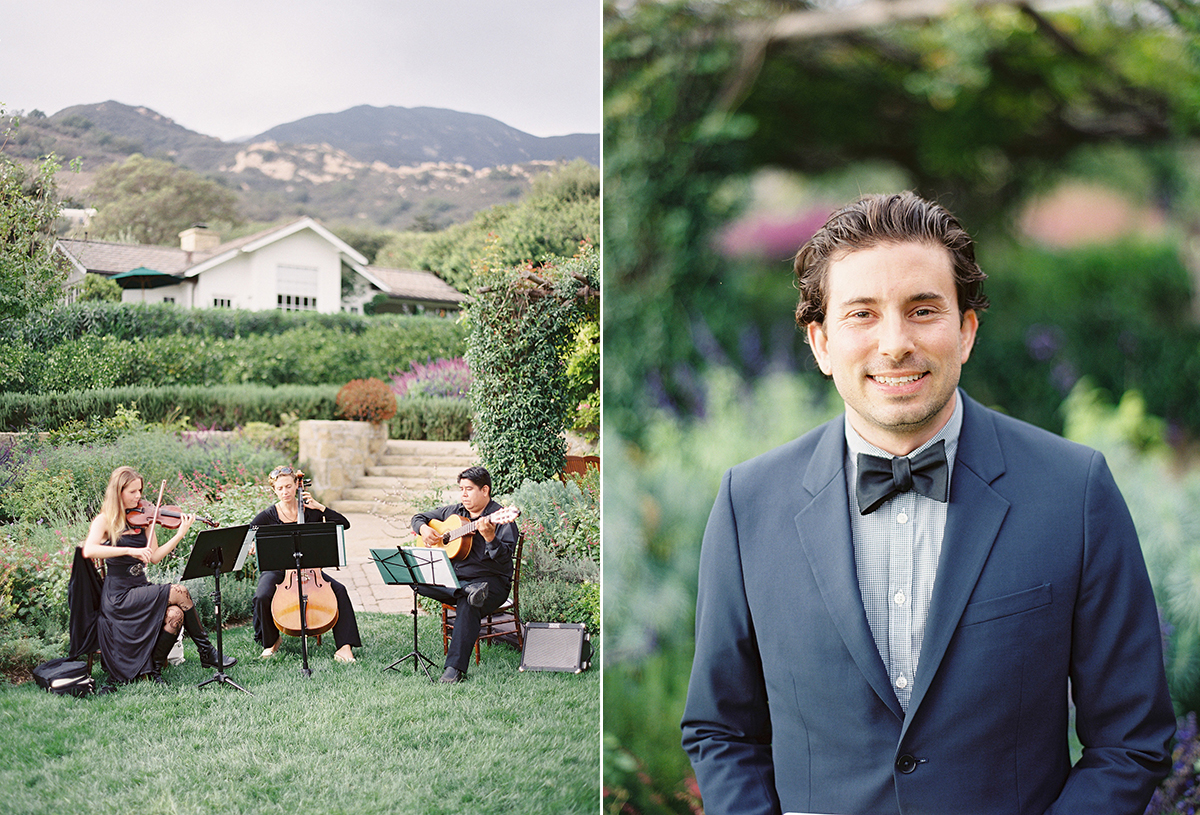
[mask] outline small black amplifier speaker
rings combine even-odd
[[[583,624],[530,622],[525,624],[524,644],[519,671],[555,671],[579,673],[589,668],[592,654],[589,634]]]

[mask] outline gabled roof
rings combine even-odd
[[[190,267],[201,253],[189,253],[179,248],[115,243],[102,241],[59,239],[57,245],[70,262],[81,272],[91,272],[109,276],[142,267],[169,274],[180,274]]]
[[[241,252],[253,252],[306,229],[310,229],[334,246],[338,251],[358,264],[364,265],[368,262],[366,258],[327,229],[310,217],[305,216],[282,226],[273,227],[255,234],[224,243],[216,247],[201,260],[186,270],[186,277],[193,277],[214,266],[227,261]]]
[[[384,283],[384,290],[389,292],[394,297],[428,302],[460,305],[469,298],[432,273],[424,270],[405,270],[371,266],[366,266],[366,272]]]

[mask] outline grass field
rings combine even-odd
[[[302,676],[299,640],[287,637],[278,656],[263,662],[248,625],[224,631],[225,652],[240,660],[227,674],[254,695],[220,684],[195,687],[214,673],[201,667],[193,645],[185,639],[185,664],[165,670],[169,688],[144,681],[121,687],[116,693],[79,699],[46,694],[32,682],[0,688],[0,813],[71,815],[110,813],[421,813],[511,813],[559,815],[600,811],[599,670],[577,674],[518,671],[521,655],[507,646],[484,647],[481,665],[472,664],[467,681],[454,685],[431,684],[423,672],[415,675],[411,658],[396,671],[383,668],[412,649],[412,625],[408,615],[358,614],[364,644],[351,666],[334,663],[331,637],[310,650],[311,678]],[[436,662],[439,677],[443,655],[437,619],[421,617],[420,650]]]

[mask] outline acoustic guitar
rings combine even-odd
[[[465,559],[471,550],[473,534],[478,528],[480,521],[487,520],[495,525],[512,522],[521,514],[517,507],[505,507],[487,516],[482,517],[471,522],[456,515],[451,515],[444,520],[431,519],[427,524],[440,535],[440,542],[434,546],[446,550],[451,561]]]

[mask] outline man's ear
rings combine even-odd
[[[965,364],[967,361],[973,348],[978,329],[979,321],[978,315],[974,309],[970,309],[963,316],[960,326],[960,332],[962,351],[961,360],[961,364]]]
[[[827,376],[832,376],[827,346],[828,340],[823,324],[814,321],[806,324],[807,339],[820,370]]]

